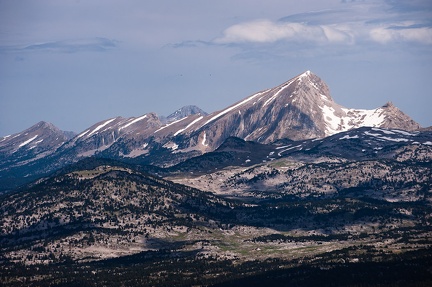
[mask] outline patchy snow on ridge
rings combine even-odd
[[[372,130],[381,132],[386,134],[390,134],[394,135],[396,133],[388,130],[387,130],[376,128],[372,128]]]
[[[399,142],[407,142],[410,140],[403,138],[393,138],[382,136],[378,138],[386,140],[390,141]]]
[[[12,135],[6,135],[8,136],[4,136],[1,141],[4,141]]]
[[[177,146],[179,145],[171,141],[167,143],[162,146],[168,149],[171,149],[173,151],[177,150],[179,146]]]
[[[348,135],[346,135],[340,138],[339,139],[339,140],[348,139],[357,139],[360,137],[357,135],[352,136]]]
[[[77,136],[77,139],[82,137],[91,130],[87,130]]]
[[[184,128],[179,130],[175,133],[174,134],[173,136],[175,136],[182,132],[186,130],[199,121],[204,117],[202,116],[199,117],[190,123]]]
[[[299,145],[295,145],[297,146],[290,147],[279,152],[278,151],[278,156],[282,156],[281,154],[289,150],[296,148],[300,148],[300,150],[302,149],[302,145],[301,144]]]
[[[364,127],[377,127],[381,125],[385,119],[385,116],[382,108],[379,108],[371,110],[355,109],[341,108],[344,115],[340,116],[337,116],[333,107],[324,104],[321,108],[326,126],[326,135],[332,135],[341,132],[350,130],[355,128]]]
[[[391,141],[396,142],[403,142],[414,141],[404,138],[394,138],[383,135],[385,134],[389,134],[388,131],[379,129],[372,129],[375,131],[381,132],[384,134],[377,133],[367,132],[369,131],[364,132],[365,135],[372,136],[377,138],[381,140]]]
[[[102,124],[98,126],[91,132],[86,136],[89,137],[96,132],[102,128],[110,123],[116,119],[114,118],[109,120],[108,120]]]
[[[164,126],[163,126],[157,130],[153,132],[156,133],[172,125],[181,121],[182,121],[188,117],[188,116],[185,117],[180,119],[167,124]]]
[[[19,147],[22,147],[28,144],[34,140],[39,136],[37,135],[35,135],[35,136],[20,144]]]
[[[148,116],[146,115],[139,117],[135,119],[123,126],[118,129],[121,130],[128,127],[133,124],[146,118]]]
[[[277,97],[280,93],[291,85],[294,81],[293,79],[292,81],[291,81],[279,89],[279,91],[278,91],[271,97],[265,101],[263,107],[265,107],[267,105]]]
[[[391,131],[407,136],[415,136],[419,133],[417,132],[412,133],[400,130],[394,129]]]
[[[376,127],[381,125],[385,119],[385,115],[383,113],[383,109],[381,108],[376,108],[378,109],[368,110],[362,110],[348,109],[358,115],[355,118],[355,120],[359,121],[359,124],[353,126],[353,127],[362,126],[372,127]]]
[[[248,102],[254,98],[267,92],[268,90],[261,92],[255,94],[244,100],[233,106],[226,109],[209,119],[206,123],[201,126],[201,128],[204,126],[220,117],[234,109]]]
[[[305,77],[307,77],[311,75],[311,71],[309,70],[308,70],[303,73],[298,77],[300,81]]]

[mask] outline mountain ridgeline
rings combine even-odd
[[[62,132],[51,124],[42,122],[20,133],[0,138],[0,189],[8,189],[20,184],[24,178],[30,180],[87,157],[95,156],[163,167],[171,166],[193,157],[216,150],[228,137],[235,137],[264,144],[268,144],[281,139],[302,140],[325,137],[341,132],[365,126],[371,127],[392,128],[410,131],[421,128],[418,124],[390,103],[372,110],[350,109],[335,103],[330,94],[328,86],[317,76],[308,71],[276,87],[256,93],[222,110],[208,114],[195,106],[183,107],[167,117],[160,117],[153,112],[138,117],[126,118],[118,117],[104,120],[93,125],[71,138],[71,134]]]

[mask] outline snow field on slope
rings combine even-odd
[[[347,131],[354,128],[363,127],[376,127],[381,125],[385,118],[382,112],[381,108],[370,110],[353,109],[341,108],[345,115],[340,117],[335,115],[334,112],[335,112],[334,108],[326,105],[325,106],[320,107],[323,113],[323,116],[326,123],[326,134],[331,135],[335,134],[339,132]]]

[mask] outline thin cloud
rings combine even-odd
[[[36,51],[46,52],[69,53],[86,52],[90,51],[97,52],[102,52],[110,50],[118,47],[118,41],[99,37],[94,38],[80,39],[71,40],[57,41],[41,43],[37,43],[24,46],[6,46],[0,47],[0,50],[6,52],[13,52]]]
[[[289,44],[298,43],[313,45],[331,45],[336,44],[351,45],[356,43],[360,45],[371,44],[413,43],[432,45],[432,23],[430,16],[432,16],[432,5],[429,0],[401,1],[351,1],[342,1],[344,4],[334,9],[321,10],[289,15],[274,21],[267,19],[262,19],[240,23],[229,27],[224,30],[221,37],[217,38],[212,42],[219,44],[226,44],[239,45],[243,44],[284,42]]]
[[[273,43],[279,41],[307,42],[319,44],[333,43],[342,44],[353,44],[353,36],[345,31],[328,25],[311,25],[300,23],[273,22],[269,20],[257,20],[249,22],[242,23],[229,27],[223,32],[223,36],[214,40],[214,43],[221,44],[250,43]]]
[[[395,42],[414,42],[428,45],[432,45],[432,27],[420,27],[416,28],[410,27],[403,28],[399,27],[395,28],[396,27],[381,27],[370,30],[370,35],[371,39],[379,43],[384,44]]]

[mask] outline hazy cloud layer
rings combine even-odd
[[[215,38],[214,43],[223,44],[268,43],[279,41],[293,42],[297,43],[302,42],[314,44],[340,44],[351,45],[357,42],[373,42],[383,44],[394,42],[413,42],[428,45],[432,45],[432,26],[431,19],[426,17],[429,13],[420,9],[426,7],[432,8],[432,4],[426,5],[424,1],[413,1],[419,3],[410,3],[403,1],[405,3],[396,3],[396,1],[387,1],[387,4],[377,1],[370,3],[362,1],[360,5],[356,3],[343,9],[317,11],[286,16],[278,20],[260,19],[236,24],[224,29],[222,37]],[[406,6],[410,7],[406,10],[402,10]],[[395,13],[401,10],[405,13]],[[418,11],[422,11],[420,17]]]
[[[247,42],[258,43],[270,43],[278,41],[309,42],[316,44],[336,43],[351,44],[353,43],[353,38],[349,31],[344,31],[343,27],[320,25],[310,25],[298,23],[273,22],[269,20],[259,20],[255,21],[235,25],[228,28],[223,32],[224,36],[214,40],[215,43],[224,44],[243,43]]]

